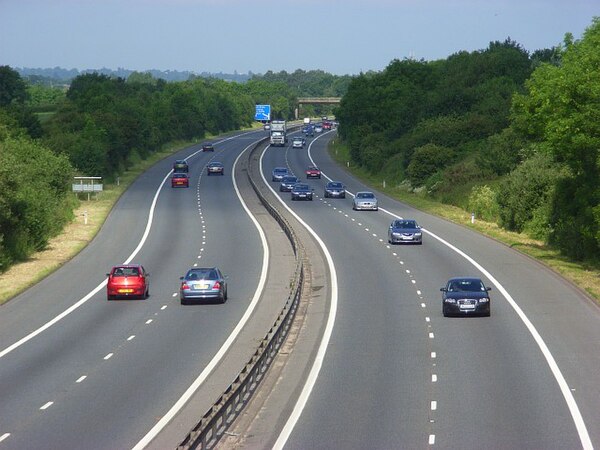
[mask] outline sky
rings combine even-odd
[[[383,70],[393,59],[414,58],[428,60],[444,59],[456,52],[485,49],[491,41],[503,41],[509,37],[528,51],[559,45],[568,31],[578,40],[594,16],[600,16],[600,0],[243,0],[0,0],[0,64],[13,67],[82,69],[119,68],[141,71],[153,69],[219,73],[258,73],[317,69],[337,75]]]

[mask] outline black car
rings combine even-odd
[[[313,201],[313,191],[311,187],[307,184],[301,183],[296,183],[293,187],[291,191],[291,200],[308,200]]]
[[[188,163],[184,160],[176,160],[173,165],[173,171],[176,173],[188,173],[189,169]]]
[[[290,175],[288,176],[284,176],[281,181],[279,189],[282,192],[287,192],[291,191],[294,185],[298,182],[298,178],[295,176]]]
[[[345,198],[345,186],[340,182],[335,181],[331,181],[326,184],[324,191],[324,198]]]
[[[457,277],[449,279],[446,286],[440,289],[442,292],[442,312],[444,316],[459,315],[475,315],[490,316],[490,303],[489,292],[492,287],[486,287],[481,279],[472,277]]]
[[[214,148],[213,144],[209,143],[203,145],[202,150],[204,152],[214,152]]]
[[[392,222],[388,230],[388,241],[390,244],[405,243],[413,243],[421,245],[422,243],[422,230],[415,220],[411,219],[397,219]]]

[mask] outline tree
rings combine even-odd
[[[570,170],[570,176],[564,178],[557,185],[550,225],[553,230],[549,238],[566,254],[578,259],[600,257],[600,51],[600,18],[595,18],[591,26],[587,28],[580,41],[572,41],[571,36],[566,37],[560,67],[544,63],[536,69],[526,84],[527,92],[522,95],[516,95],[513,104],[513,125],[516,131],[529,140],[539,143],[539,147],[550,153],[556,162],[566,164]]]
[[[18,72],[6,65],[4,66],[0,66],[0,107],[4,107],[16,103],[23,104],[27,97],[26,84],[20,76]]]

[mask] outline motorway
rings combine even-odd
[[[353,211],[351,194],[345,199],[323,199],[323,188],[328,179],[343,181],[349,193],[369,189],[334,163],[326,153],[326,143],[334,134],[324,134],[303,149],[268,148],[261,157],[265,180],[276,190],[278,186],[269,179],[274,166],[286,166],[302,179],[306,167],[315,162],[325,174],[321,180],[308,180],[315,193],[314,201],[291,201],[288,193],[278,193],[285,205],[319,236],[333,261],[338,284],[329,301],[333,316],[330,338],[322,342],[326,351],[317,377],[301,386],[277,390],[275,386],[254,424],[245,432],[245,443],[252,448],[326,449],[337,448],[448,448],[567,449],[600,447],[600,351],[600,309],[580,291],[538,263],[508,247],[460,226],[421,212],[379,194],[379,212]],[[492,317],[442,318],[440,288],[450,276],[479,275],[492,289]],[[387,228],[394,216],[416,219],[425,229],[423,246],[390,246],[387,242]],[[276,398],[301,389],[300,400],[282,416]]]
[[[93,449],[134,448],[169,410],[210,364],[260,292],[267,266],[265,243],[239,197],[232,176],[232,169],[237,157],[247,147],[265,136],[263,131],[242,133],[215,141],[215,152],[198,152],[201,146],[194,146],[160,162],[138,178],[119,200],[96,238],[74,259],[50,276],[0,308],[0,449],[80,448]],[[287,298],[287,287],[282,296],[262,301],[260,305],[269,305],[268,311],[253,314],[253,329],[232,352],[238,365],[227,373],[207,380],[207,397],[192,417],[196,421],[218,397],[252,354]],[[180,305],[178,296],[179,278],[194,265],[219,266],[228,277],[229,300],[224,304]],[[143,264],[151,274],[150,297],[145,300],[107,301],[104,283],[111,266],[130,260]],[[190,188],[172,189],[168,175],[176,158],[187,158],[190,166]],[[224,176],[207,176],[203,166],[210,160],[222,161],[227,169]],[[172,449],[192,427],[180,427],[167,444]]]
[[[277,386],[246,434],[248,448],[496,448],[567,449],[600,447],[600,351],[600,309],[577,289],[539,264],[509,248],[472,231],[380,195],[380,212],[353,212],[350,195],[345,199],[324,199],[322,193],[327,177],[345,182],[350,194],[367,188],[330,160],[325,147],[335,133],[324,133],[303,149],[266,148],[261,165],[268,185],[272,167],[286,165],[300,177],[312,161],[322,169],[324,178],[307,182],[315,188],[315,201],[291,202],[288,194],[275,193],[323,241],[322,253],[331,255],[329,300],[326,305],[309,304],[307,316],[315,315],[310,308],[327,306],[331,328],[319,328],[324,356],[315,378],[283,393],[284,381]],[[143,447],[144,438],[211,362],[258,294],[264,273],[266,250],[259,231],[239,199],[230,171],[242,151],[265,134],[254,131],[215,141],[215,153],[197,153],[200,146],[191,147],[149,169],[122,196],[95,240],[70,263],[0,308],[0,449],[57,448],[109,449]],[[490,318],[442,318],[439,289],[449,277],[458,275],[480,275],[492,289],[492,313]],[[223,305],[180,305],[176,296],[179,278],[193,264],[219,265],[229,276],[229,300]],[[130,259],[147,267],[152,276],[149,300],[107,302],[102,282],[111,266]],[[415,218],[425,229],[423,246],[389,246],[386,233],[393,216]],[[175,158],[189,157],[191,181],[189,189],[160,188]],[[284,296],[261,300],[271,306],[253,317],[270,324],[285,300]],[[225,163],[226,176],[206,176],[202,169],[211,158]],[[241,363],[266,328],[260,325],[253,336],[243,339],[249,348],[236,354]],[[231,378],[207,380],[207,390],[216,397]],[[277,395],[291,395],[294,411],[273,407]],[[158,437],[148,448],[169,448],[174,441]],[[56,317],[62,318],[46,329],[40,328]],[[270,432],[253,436],[252,427]]]

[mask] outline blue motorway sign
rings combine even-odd
[[[255,113],[255,120],[260,121],[270,121],[271,107],[270,105],[254,105],[256,106]]]

